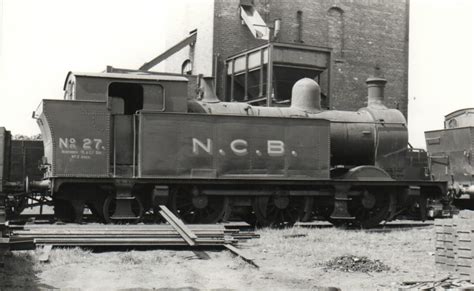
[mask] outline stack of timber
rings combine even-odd
[[[186,225],[177,217],[164,205],[160,205],[160,214],[169,224],[153,225],[138,224],[126,225],[112,225],[92,224],[80,225],[76,224],[58,225],[40,225],[30,224],[18,229],[14,232],[12,237],[27,239],[33,239],[35,244],[61,246],[125,246],[129,247],[140,246],[193,246],[201,247],[224,246],[235,244],[240,239],[247,239],[259,236],[251,232],[242,235],[238,224],[233,223],[222,225],[211,224],[199,225]],[[241,223],[240,226],[247,227],[250,225]]]
[[[186,246],[190,245],[201,246],[216,246],[226,244],[235,244],[239,241],[258,237],[258,235],[250,231],[241,231],[239,224],[197,225],[186,225],[187,228],[193,242],[191,245],[176,228],[169,224],[147,225],[112,225],[92,224],[82,225],[74,224],[52,225],[44,225],[28,224],[13,231],[13,237],[26,239],[27,238],[33,239],[36,244],[46,245],[50,244],[56,246]]]
[[[451,219],[438,219],[435,221],[436,241],[435,263],[440,270],[446,271],[461,278],[474,282],[474,248],[473,244],[474,240],[474,211],[462,211]]]

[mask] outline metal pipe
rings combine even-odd
[[[45,190],[49,189],[51,184],[50,181],[51,180],[44,180],[40,181],[27,181],[28,188],[27,188],[27,192],[29,192],[28,190]]]
[[[272,61],[273,55],[273,46],[271,42],[271,40],[269,40],[268,47],[268,51],[267,58],[268,56],[267,67],[267,95],[267,107],[271,107],[272,103],[273,79],[273,59]]]
[[[276,19],[274,22],[274,29],[273,38],[276,39],[280,36],[279,35],[281,28],[281,19]]]

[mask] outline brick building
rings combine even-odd
[[[252,82],[256,82],[251,69],[247,69],[245,82],[238,76],[231,76],[234,68],[229,67],[232,57],[243,51],[262,46],[260,80],[264,83],[254,95],[265,95],[265,77],[267,73],[263,59],[268,58],[268,51],[264,51],[269,41],[256,38],[243,20],[243,11],[248,11],[250,16],[255,10],[269,27],[273,26],[276,19],[280,19],[280,31],[274,40],[276,47],[283,43],[291,52],[279,54],[281,65],[280,70],[274,70],[278,86],[274,86],[281,95],[278,100],[284,100],[289,91],[284,86],[278,87],[282,82],[294,82],[293,78],[304,76],[315,78],[320,82],[323,93],[327,95],[327,106],[332,109],[347,110],[355,110],[366,105],[366,87],[365,80],[372,75],[383,75],[388,81],[386,88],[386,103],[389,107],[398,108],[407,116],[409,0],[224,0],[206,0],[197,1],[189,0],[178,2],[170,15],[166,40],[167,46],[172,46],[188,36],[191,31],[197,30],[196,40],[167,59],[165,69],[170,72],[182,72],[216,77],[216,90],[220,100],[248,101],[241,96],[230,98],[231,87],[235,91],[237,87],[245,87],[245,98],[252,94]],[[301,63],[293,65],[285,63],[285,59],[293,59]],[[247,56],[244,62],[249,63],[252,58]],[[308,52],[307,57],[296,58],[305,54],[301,52]]]

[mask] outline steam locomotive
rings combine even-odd
[[[69,73],[66,79],[64,100],[43,100],[34,114],[42,134],[44,149],[41,159],[42,179],[33,180],[29,176],[25,183],[10,182],[4,162],[1,193],[22,197],[37,193],[54,205],[55,216],[62,220],[81,222],[86,208],[99,220],[106,222],[135,222],[156,211],[158,205],[166,204],[186,223],[213,223],[234,218],[243,219],[261,226],[290,225],[296,221],[307,221],[315,217],[321,217],[335,224],[350,224],[366,228],[375,226],[404,212],[413,211],[422,218],[426,217],[428,200],[444,198],[446,182],[430,181],[422,162],[427,154],[408,147],[406,120],[402,113],[383,105],[385,78],[373,77],[368,79],[368,106],[357,111],[322,110],[320,88],[316,81],[304,77],[293,85],[290,107],[264,107],[235,102],[222,102],[216,96],[208,79],[200,79],[200,93],[190,96],[187,77],[167,74],[121,73]],[[0,142],[5,149],[9,143],[8,134],[3,134]],[[8,160],[7,150],[3,150],[3,161]]]

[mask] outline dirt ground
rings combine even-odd
[[[397,290],[400,282],[414,280],[431,280],[438,279],[446,275],[436,271],[434,260],[434,245],[435,235],[433,225],[421,228],[394,230],[387,232],[369,232],[353,230],[343,230],[332,228],[309,228],[297,227],[281,230],[264,229],[258,231],[262,238],[248,241],[239,245],[246,255],[253,258],[260,268],[255,268],[227,251],[206,251],[210,258],[205,261],[189,250],[169,250],[95,251],[79,249],[52,249],[48,263],[40,263],[38,260],[41,250],[17,252],[7,256],[5,268],[0,270],[0,290],[71,289],[101,290],[152,289],[177,289],[192,290],[196,289],[281,290],[297,289],[314,290],[320,287],[338,287],[344,290]],[[389,267],[390,271],[360,273],[338,271],[325,268],[325,262],[342,255],[365,256],[372,260],[378,260]]]

